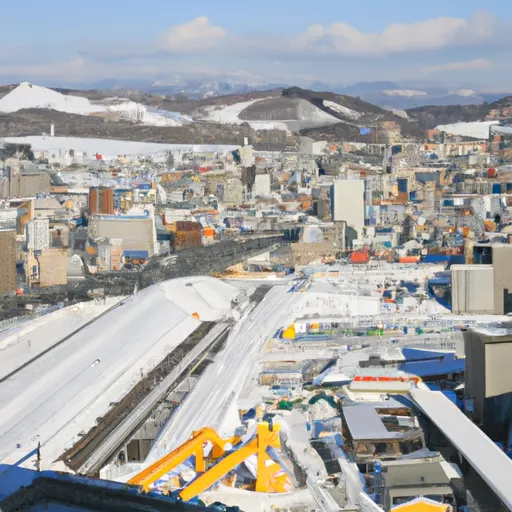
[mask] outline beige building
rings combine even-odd
[[[155,251],[156,235],[156,229],[153,217],[107,216],[94,216],[90,218],[88,231],[91,239],[97,241],[108,239],[115,239],[121,241],[116,245],[122,245],[124,251],[147,251],[149,258],[153,256]]]
[[[34,196],[39,193],[46,193],[50,192],[50,175],[44,171],[25,171],[14,165],[9,168],[9,197],[29,197]]]
[[[503,244],[492,245],[492,257],[494,272],[494,313],[500,315],[506,314],[512,311],[512,245]]]
[[[451,269],[452,297],[452,312],[455,314],[494,314],[494,294],[492,286],[494,269],[492,265],[453,265]]]
[[[16,231],[11,229],[0,230],[0,294],[4,294],[16,290]]]
[[[52,247],[41,251],[34,252],[30,251],[27,255],[25,270],[29,286],[42,288],[63,285],[67,285],[67,267],[68,263],[67,250],[63,248],[56,248]]]
[[[474,328],[464,333],[466,361],[465,380],[465,392],[467,398],[473,400],[474,413],[476,421],[485,421],[488,399],[512,393],[512,374],[510,370],[510,362],[512,358],[512,330],[509,325],[496,324],[496,328]]]
[[[335,222],[345,222],[348,227],[352,228],[357,232],[357,236],[361,238],[364,225],[364,218],[365,214],[364,207],[364,191],[365,189],[364,180],[356,179],[348,179],[344,180],[334,180],[332,187],[331,200],[332,220]]]

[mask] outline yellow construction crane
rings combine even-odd
[[[205,428],[193,433],[191,439],[153,464],[131,479],[128,484],[141,486],[145,492],[149,492],[153,484],[192,457],[195,457],[195,470],[197,477],[183,487],[178,493],[180,498],[185,501],[190,501],[205,491],[250,457],[257,455],[256,480],[254,490],[258,492],[288,492],[292,490],[292,486],[289,476],[283,469],[268,453],[269,449],[280,449],[279,425],[272,426],[267,423],[258,423],[256,433],[250,440],[243,442],[241,437],[236,436],[226,439],[220,438],[212,428]],[[213,447],[208,457],[204,456],[204,447],[207,442],[212,443]]]

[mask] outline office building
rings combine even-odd
[[[0,294],[4,294],[16,290],[16,231],[13,229],[0,229]]]

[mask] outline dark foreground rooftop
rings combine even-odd
[[[125,511],[166,512],[197,511],[212,510],[212,508],[207,509],[203,506],[180,502],[174,498],[153,494],[141,494],[138,488],[119,483],[52,472],[38,472],[13,466],[0,466],[0,511],[5,512],[34,511],[42,510],[69,511],[98,511],[121,512]],[[226,512],[239,512],[238,508],[220,507],[215,510],[222,510]]]

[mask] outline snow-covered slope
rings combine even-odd
[[[243,110],[252,105],[261,101],[261,98],[249,101],[236,103],[231,105],[220,106],[214,105],[202,108],[200,114],[203,120],[223,124],[240,124],[248,122],[252,128],[257,130],[272,129],[276,129],[287,130],[287,125],[283,122],[251,121],[247,121],[240,119],[240,115]]]
[[[0,112],[10,113],[25,109],[35,108],[56,110],[61,112],[86,115],[95,112],[99,112],[103,110],[101,107],[94,106],[88,99],[74,96],[67,96],[47,88],[24,82],[0,100]]]
[[[62,94],[50,89],[24,82],[0,100],[0,112],[11,113],[24,109],[50,109],[66,113],[81,115],[104,114],[110,113],[119,115],[123,119],[130,121],[152,126],[180,126],[193,122],[191,118],[178,113],[159,110],[128,100],[108,100],[100,102],[93,102],[83,97]]]
[[[247,123],[254,129],[258,130],[273,129],[293,131],[313,126],[319,126],[339,123],[340,120],[307,101],[302,99],[294,99],[270,97],[253,99],[249,101],[239,102],[229,105],[212,105],[198,109],[198,116],[204,120],[224,124],[236,124]],[[346,109],[355,117],[359,113]]]
[[[465,122],[443,125],[438,125],[436,128],[441,131],[454,135],[463,136],[487,140],[490,136],[490,127],[500,123],[497,121],[482,121],[480,122]]]
[[[323,100],[323,105],[327,108],[336,112],[342,115],[353,119],[357,119],[361,117],[361,113],[334,102],[326,100]]]

